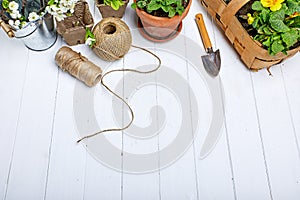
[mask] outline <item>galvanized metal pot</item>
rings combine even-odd
[[[45,13],[47,14],[44,15],[39,19],[35,21],[31,22],[23,28],[19,30],[15,31],[15,37],[22,40],[26,47],[31,50],[38,51],[43,51],[48,49],[54,45],[57,39],[57,34],[54,25],[53,17],[49,14]]]

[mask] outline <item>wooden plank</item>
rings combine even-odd
[[[234,50],[232,46],[227,43],[221,42],[226,40],[225,36],[217,30],[215,31],[216,47],[221,49],[222,65],[220,75],[222,79],[222,83],[224,88],[226,128],[226,135],[230,157],[230,159],[234,181],[234,185],[236,192],[236,197],[243,199],[271,199],[268,176],[266,169],[264,154],[264,150],[262,147],[255,107],[255,102],[250,73],[253,73],[246,68],[241,61],[238,55]],[[252,184],[251,189],[249,188],[249,184]]]
[[[281,70],[283,77],[284,87],[285,87],[287,102],[288,100],[289,111],[291,115],[292,124],[294,131],[295,140],[299,157],[300,155],[299,145],[300,143],[300,103],[299,105],[300,100],[299,89],[299,80],[300,82],[299,75],[299,71],[298,66],[300,58],[300,54],[296,54],[295,56],[286,61],[282,64]]]
[[[267,172],[270,178],[270,184],[272,197],[275,199],[299,199],[300,197],[298,182],[300,174],[299,155],[297,148],[294,131],[292,123],[291,116],[285,90],[280,66],[271,68],[273,76],[269,76],[265,71],[261,71],[252,75],[254,91],[260,127],[260,131],[263,147],[265,151],[265,156],[267,167]],[[286,187],[281,187],[283,182]]]
[[[172,152],[181,154],[170,154],[174,162],[160,172],[161,186],[161,199],[198,199],[197,179],[193,141],[194,132],[190,118],[190,112],[191,108],[189,91],[191,86],[188,79],[187,72],[187,61],[185,58],[185,38],[179,36],[172,41],[172,42],[164,44],[156,44],[157,48],[162,50],[160,53],[164,65],[163,67],[169,71],[163,74],[158,74],[158,80],[167,80],[168,85],[164,85],[165,89],[158,90],[157,99],[159,105],[163,105],[166,116],[166,124],[164,129],[159,136],[159,147],[161,152],[160,159],[160,163],[165,164],[166,157],[163,153],[164,149],[171,148],[170,146],[175,144],[174,148]],[[182,136],[186,138],[181,141],[177,141],[176,138]],[[162,83],[158,82],[158,86]],[[184,146],[184,150],[180,148]]]
[[[53,120],[56,90],[57,80],[57,68],[53,67],[53,55],[58,47],[57,43],[56,45],[47,51],[41,52],[36,52],[30,51],[28,63],[28,67],[26,73],[26,80],[24,83],[24,88],[22,101],[20,111],[19,122],[16,127],[16,138],[12,161],[8,179],[8,185],[6,195],[6,199],[15,199],[24,198],[33,199],[37,198],[41,199],[44,195],[45,185],[45,177],[47,173],[47,169],[50,143],[52,135],[52,124]]]
[[[202,73],[199,78],[199,67],[203,67],[201,64],[201,55],[204,55],[204,48],[202,48],[202,42],[195,22],[194,21],[195,15],[200,12],[205,13],[204,8],[200,7],[199,8],[191,9],[189,17],[191,22],[185,26],[186,30],[185,31],[186,35],[194,41],[194,43],[198,47],[193,50],[188,48],[187,56],[188,60],[198,59],[199,66],[189,67],[188,70],[189,82],[194,92],[201,110],[198,112],[201,114],[200,118],[202,123],[200,129],[198,130],[197,137],[194,143],[195,149],[197,175],[198,199],[235,199],[235,191],[233,179],[232,168],[228,143],[226,139],[226,128],[221,128],[220,137],[209,155],[204,158],[200,159],[200,154],[204,141],[206,135],[210,125],[213,112],[209,109],[214,109],[212,103],[211,99],[207,93],[207,88],[206,84],[211,84],[206,82],[203,76],[207,76],[206,72],[202,69]],[[220,48],[216,45],[217,41],[214,32],[213,26],[210,19],[211,18],[204,14],[204,19],[214,48]],[[195,112],[192,111],[192,119],[194,118]],[[222,102],[225,99],[219,99],[218,102]],[[219,94],[222,92],[220,89]],[[221,83],[217,83],[218,86]],[[195,72],[196,69],[198,72]]]
[[[7,187],[8,176],[12,159],[12,155],[14,150],[15,144],[16,128],[19,122],[19,113],[23,95],[23,85],[26,78],[26,74],[28,58],[28,51],[21,41],[16,39],[9,39],[7,35],[0,29],[0,39],[1,43],[0,52],[0,59],[2,62],[0,69],[0,92],[1,96],[0,113],[0,137],[2,138],[0,142],[0,158],[1,162],[0,169],[0,177],[2,177],[0,180],[0,198],[4,199],[5,194]]]

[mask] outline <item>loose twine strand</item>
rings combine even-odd
[[[147,71],[142,71],[134,69],[117,69],[109,71],[103,74],[100,80],[100,82],[111,94],[115,96],[119,99],[127,106],[129,110],[131,115],[131,119],[130,122],[126,125],[120,128],[113,128],[101,130],[91,134],[83,137],[76,142],[79,143],[82,141],[82,140],[90,138],[105,132],[122,131],[128,128],[133,123],[134,119],[134,114],[133,110],[129,104],[125,101],[125,99],[116,93],[108,86],[104,83],[104,77],[105,77],[110,74],[116,72],[132,72],[142,74],[147,74],[152,73],[156,71],[160,68],[161,64],[161,60],[157,55],[150,51],[142,47],[131,45],[133,47],[144,51],[152,55],[158,60],[158,64],[157,65],[154,69]]]

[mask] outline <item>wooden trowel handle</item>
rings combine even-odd
[[[196,14],[196,22],[198,26],[200,33],[204,46],[206,50],[207,51],[212,49],[212,45],[206,28],[203,18],[202,14],[200,13],[198,14]]]
[[[2,29],[6,32],[9,37],[14,37],[14,33],[10,27],[1,19],[0,20],[0,27],[2,27]]]

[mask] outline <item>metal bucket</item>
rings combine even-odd
[[[26,47],[32,50],[37,51],[43,51],[48,49],[54,45],[57,39],[57,34],[54,25],[53,17],[49,14],[46,14],[39,19],[35,21],[31,22],[23,28],[19,30],[15,31],[15,37],[22,40]]]

